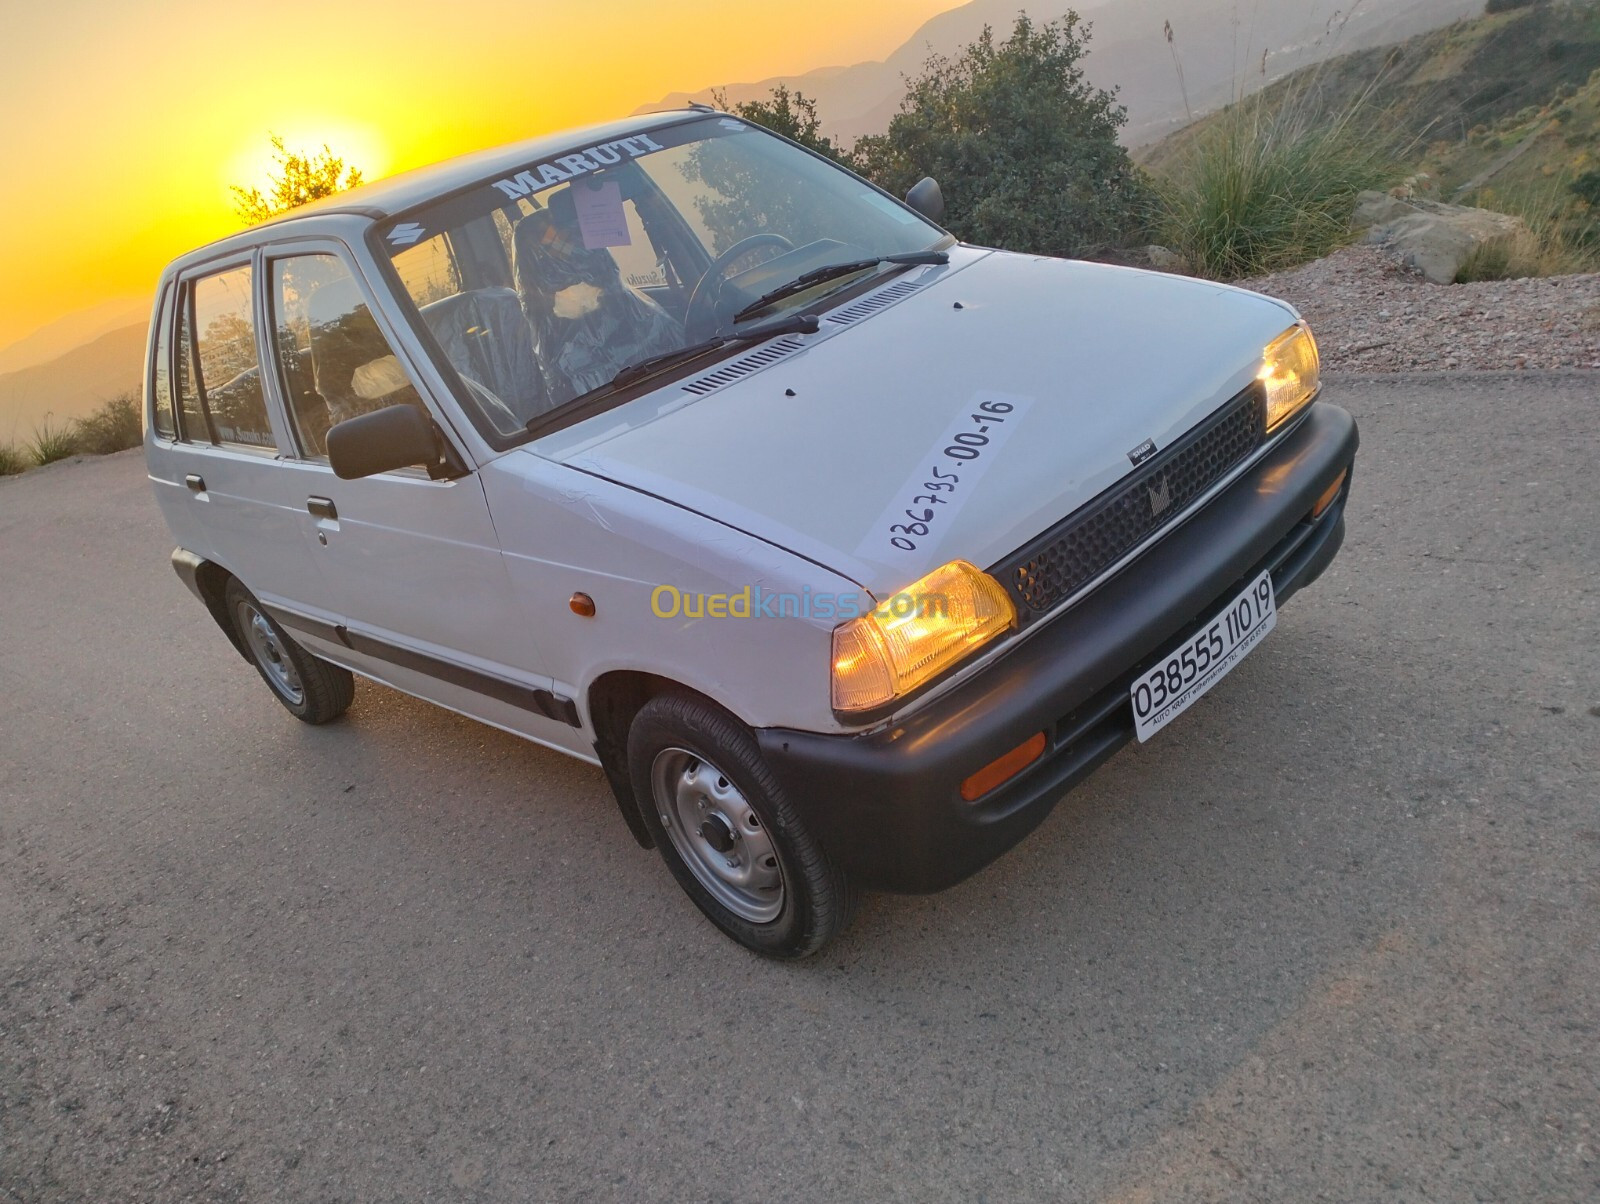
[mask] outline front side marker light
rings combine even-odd
[[[1045,750],[1048,741],[1044,732],[1039,732],[1022,744],[989,764],[963,781],[960,792],[963,799],[969,802],[976,801],[1011,779],[1038,760]]]
[[[1317,393],[1320,377],[1320,356],[1315,340],[1308,327],[1301,323],[1290,329],[1276,339],[1266,348],[1258,377],[1266,393],[1266,429],[1269,434],[1306,406]]]
[[[1312,520],[1319,518],[1324,514],[1337,498],[1342,490],[1348,475],[1348,469],[1340,472],[1338,476],[1319,498],[1312,510],[1310,516]]]
[[[831,684],[832,706],[839,713],[867,712],[885,706],[940,675],[1015,625],[1017,615],[1011,599],[999,582],[966,561],[950,561],[902,590],[870,613],[840,625],[833,631]]]

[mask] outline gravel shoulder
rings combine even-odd
[[[1317,335],[1326,370],[1371,373],[1429,370],[1527,370],[1600,369],[1600,274],[1451,285],[1432,285],[1373,246],[1357,245],[1298,268],[1241,282],[1242,286],[1281,298],[1297,306]]]

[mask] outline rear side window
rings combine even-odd
[[[250,267],[242,266],[196,280],[192,286],[192,312],[197,390],[218,442],[260,448],[276,448],[276,441],[266,412],[258,359]]]
[[[151,397],[151,425],[156,434],[165,439],[173,439],[176,435],[173,407],[173,396],[170,366],[171,356],[171,335],[174,313],[174,296],[177,289],[171,288],[164,295],[157,322],[153,369],[150,387]]]

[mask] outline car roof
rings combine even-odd
[[[180,270],[192,263],[255,244],[269,228],[274,238],[283,237],[295,223],[336,214],[356,215],[374,221],[382,220],[432,199],[561,152],[661,128],[708,115],[711,110],[698,108],[635,116],[626,120],[566,130],[532,139],[475,152],[401,173],[299,206],[285,214],[192,250],[174,260],[168,270]]]

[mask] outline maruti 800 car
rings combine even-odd
[[[846,924],[857,891],[935,892],[976,872],[1036,827],[1061,795],[1130,739],[1154,736],[1261,642],[1286,598],[1317,578],[1338,552],[1358,430],[1348,414],[1321,401],[1314,337],[1287,304],[1217,283],[963,245],[938,226],[944,203],[932,179],[899,200],[808,150],[729,115],[688,109],[465,156],[332,197],[180,257],[162,276],[148,350],[146,456],[180,575],[293,716],[320,725],[349,707],[356,673],[601,766],[632,838],[658,850],[686,893],[723,932],[762,955],[814,953]]]

